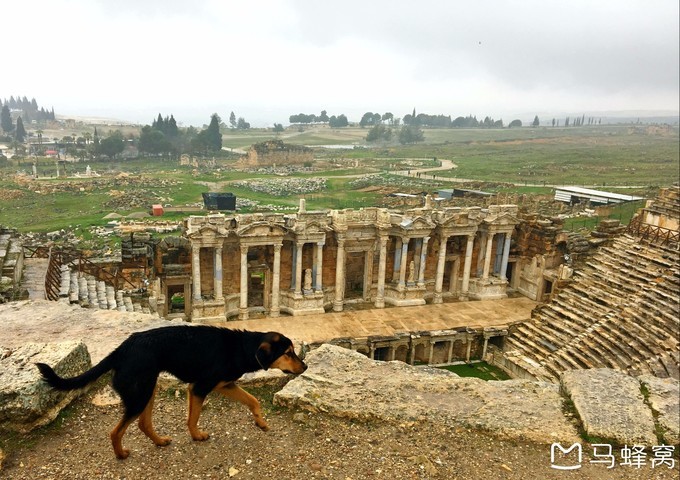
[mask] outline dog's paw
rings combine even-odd
[[[197,432],[191,434],[193,440],[196,441],[204,441],[208,439],[210,435],[206,432],[201,431],[197,431]]]
[[[116,457],[121,460],[123,460],[129,457],[130,451],[129,449],[121,449],[121,450],[116,452]]]
[[[155,445],[161,447],[169,445],[172,441],[172,438],[170,437],[159,437],[157,441],[153,443],[155,443]]]
[[[270,428],[267,423],[263,421],[256,422],[256,424],[262,431],[269,431],[270,429]]]

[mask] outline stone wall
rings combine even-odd
[[[313,151],[309,148],[297,145],[289,145],[280,140],[273,140],[252,145],[247,154],[240,162],[252,167],[261,166],[300,164],[314,161]]]

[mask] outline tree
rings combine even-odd
[[[322,110],[320,115],[317,119],[321,122],[327,123],[329,120],[329,118],[326,110]]]
[[[336,128],[347,127],[349,124],[347,117],[343,114],[338,115],[337,117],[334,115],[329,118],[329,126],[332,128]]]
[[[382,115],[382,121],[388,121],[390,125],[394,123],[394,115],[390,112],[386,112],[386,113]]]
[[[250,123],[245,121],[246,120],[242,117],[239,117],[237,124],[237,129],[241,130],[245,130],[250,128]]]
[[[424,140],[424,135],[422,131],[418,125],[404,125],[401,129],[399,133],[399,142],[402,144],[409,144],[418,142]]]
[[[533,127],[537,127],[541,124],[540,123],[538,116],[536,115],[533,121],[532,125]]]
[[[171,151],[172,148],[166,137],[159,129],[150,127],[146,124],[141,130],[138,143],[138,147],[141,152],[153,154],[162,154]]]
[[[13,131],[14,127],[11,116],[9,108],[6,103],[2,108],[0,115],[0,126],[5,133],[9,133]]]
[[[221,120],[218,114],[214,113],[211,117],[211,121],[207,129],[200,133],[205,132],[205,145],[209,151],[214,151],[212,152],[220,151],[222,147],[222,136],[219,130],[219,125]]]
[[[176,137],[178,136],[179,132],[176,120],[175,120],[173,115],[171,113],[171,115],[167,123],[167,131],[165,132],[167,136],[171,138]]]
[[[109,137],[105,138],[100,141],[98,151],[111,159],[115,158],[115,156],[123,152],[125,145],[121,131],[117,131],[112,133]]]
[[[376,125],[380,122],[382,117],[379,113],[367,112],[366,112],[361,119],[359,124],[362,128],[368,125]]]
[[[518,119],[512,120],[508,126],[510,128],[518,127],[522,127],[522,123],[521,120]]]
[[[366,137],[366,142],[373,142],[381,140],[390,141],[393,133],[391,129],[380,123],[373,126],[369,132]]]
[[[232,110],[229,117],[229,123],[231,127],[232,128],[236,128],[237,124],[235,113]]]
[[[282,124],[278,123],[274,123],[273,131],[278,133],[284,131],[284,128]]]
[[[23,143],[27,134],[24,128],[22,118],[18,116],[17,120],[15,136],[17,141]]]

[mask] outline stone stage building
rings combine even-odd
[[[372,303],[375,308],[443,303],[445,298],[468,299],[505,299],[509,287],[520,287],[523,267],[533,261],[512,253],[513,233],[520,222],[517,205],[461,208],[433,208],[428,198],[424,207],[398,212],[377,208],[318,211],[306,211],[303,199],[296,214],[263,213],[236,215],[213,214],[187,217],[183,237],[163,240],[155,248],[153,293],[157,301],[159,314],[166,317],[181,316],[195,323],[234,319],[243,320],[264,314],[271,317],[287,314],[295,316],[342,310],[347,303]]]

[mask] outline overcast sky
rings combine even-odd
[[[231,111],[257,126],[287,123],[290,113],[343,114],[357,121],[365,111],[394,113],[397,118],[413,111],[432,114],[490,116],[510,122],[510,116],[637,110],[679,112],[679,0],[486,0],[464,1],[343,0],[331,2],[315,0],[26,0],[6,2],[0,7],[0,34],[4,44],[0,74],[0,99],[18,96],[35,97],[40,106],[54,107],[57,114],[92,115],[149,123],[158,113],[174,115],[180,123],[198,125],[208,123],[210,114],[216,112],[226,121]]]

